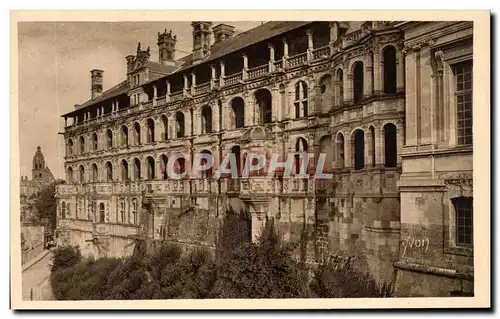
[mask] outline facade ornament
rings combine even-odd
[[[440,50],[435,52],[435,56],[437,67],[437,71],[439,75],[442,75],[443,71],[444,59],[444,55],[443,51]]]

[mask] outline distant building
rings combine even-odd
[[[31,223],[35,221],[34,218],[35,217],[33,204],[36,194],[46,186],[50,185],[55,179],[50,169],[46,165],[43,153],[39,145],[33,157],[32,166],[32,176],[31,180],[26,176],[21,176],[20,188],[21,223]]]

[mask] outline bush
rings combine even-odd
[[[68,268],[73,266],[79,263],[82,259],[81,251],[78,246],[61,246],[56,248],[53,252],[51,270],[52,273],[62,268]]]

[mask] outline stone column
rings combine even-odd
[[[278,120],[278,116],[279,98],[279,91],[277,86],[274,86],[271,90],[271,95],[272,99],[271,103],[272,111],[272,122],[276,122]]]
[[[162,133],[163,127],[162,122],[160,117],[156,117],[158,118],[154,119],[154,141],[157,142],[162,140]]]
[[[187,75],[184,74],[183,77],[183,94],[186,96],[188,92],[189,88],[188,79]]]
[[[398,155],[397,159],[397,163],[400,164],[402,163],[402,159],[400,155],[404,146],[404,125],[400,122],[402,121],[398,121],[396,122],[397,146],[397,153]]]
[[[347,135],[348,134],[344,135],[344,166],[345,168],[349,168],[353,166],[351,155],[351,138]]]
[[[246,54],[243,54],[242,59],[243,57],[243,65],[242,76],[242,80],[246,80],[248,77],[248,72],[247,74],[248,68],[248,58]]]
[[[366,71],[364,77],[364,93],[365,97],[369,97],[369,96],[373,95],[373,85],[372,81],[373,65],[369,55],[367,55],[365,59]]]
[[[217,103],[216,102],[213,106],[212,104],[212,115],[213,113],[212,120],[212,131],[215,132],[219,132],[220,130],[220,124],[221,124],[219,120],[220,119],[219,112],[220,112],[219,107]],[[224,117],[223,120],[224,122]]]
[[[369,128],[364,128],[365,135],[364,139],[366,140],[364,142],[365,146],[365,167],[372,167],[374,164],[372,160],[373,159],[372,154],[372,133]]]
[[[397,93],[402,92],[404,91],[405,83],[405,64],[404,66],[405,57],[401,49],[400,51],[400,48],[397,52],[397,72],[396,76],[397,86]]]
[[[220,76],[220,82],[219,84],[221,87],[224,86],[225,82],[224,83],[225,77],[225,65],[223,61],[220,61],[220,67],[221,71]]]
[[[216,79],[216,69],[214,65],[213,64],[209,67],[211,67],[211,74],[210,87],[211,91],[216,85],[215,86],[216,82],[215,83]]]
[[[268,70],[270,73],[274,71],[274,67],[275,53],[274,46],[270,43],[269,42],[268,46],[270,54],[270,57]]]
[[[195,93],[196,83],[196,76],[195,72],[192,72],[191,75],[191,95],[195,95],[196,91]]]
[[[338,23],[336,22],[331,22],[329,23],[330,31],[330,43],[337,41],[338,37]]]
[[[155,106],[157,105],[157,100],[156,102],[157,96],[157,89],[156,85],[153,85],[153,98],[152,105]]]
[[[380,124],[376,124],[374,128],[375,128],[375,139],[376,163],[374,163],[378,166],[383,166],[385,162],[385,144],[383,128]]]
[[[306,33],[308,40],[307,59],[308,61],[312,61],[313,59],[313,52],[314,48],[313,37],[313,33],[312,29],[308,29],[306,32]]]
[[[283,39],[284,52],[282,60],[282,67],[284,70],[287,66],[288,52],[288,43],[286,39]]]
[[[374,90],[374,95],[378,95],[382,94],[382,81],[383,72],[382,74],[381,69],[380,52],[378,51],[378,47],[374,47],[374,63],[373,67],[374,77],[374,84],[373,82]]]
[[[343,92],[343,99],[344,103],[347,103],[352,101],[353,99],[353,91],[352,87],[353,87],[352,83],[353,79],[353,76],[350,72],[346,74],[343,79],[344,83]]]

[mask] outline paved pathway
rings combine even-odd
[[[52,253],[45,251],[41,254],[46,254],[44,256],[27,268],[23,270],[22,275],[22,296],[23,300],[31,300],[31,296],[33,296],[33,300],[50,300],[52,296],[50,289],[50,280],[49,282],[50,270],[51,259]],[[33,290],[33,293],[30,291]]]

